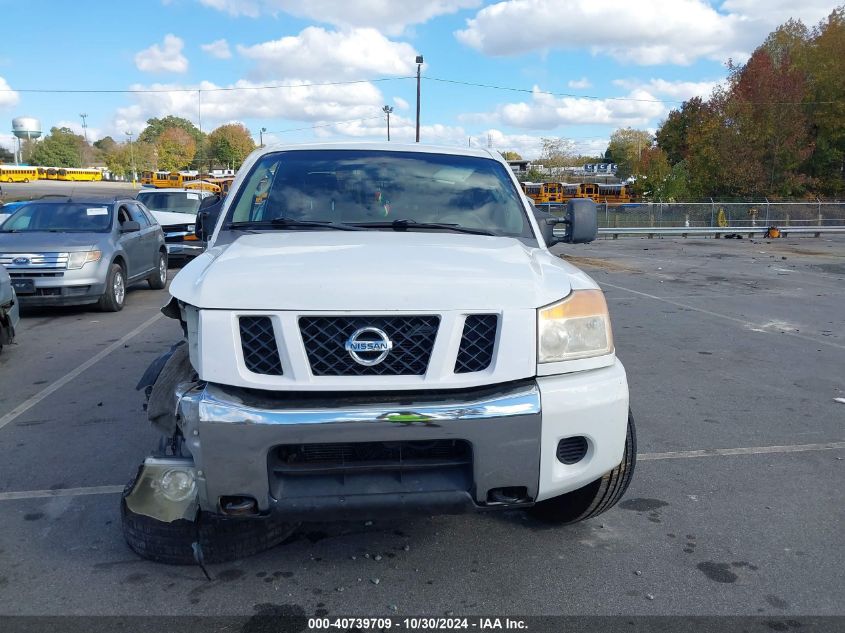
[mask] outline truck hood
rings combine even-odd
[[[292,231],[246,235],[227,245],[214,247],[183,268],[169,286],[172,296],[196,307],[214,309],[319,311],[392,311],[499,310],[511,308],[538,308],[568,295],[573,284],[577,287],[596,287],[585,274],[542,248],[532,248],[515,239],[447,233],[372,231]]]
[[[154,216],[161,226],[183,225],[194,224],[196,220],[197,214],[181,213],[161,211],[150,211]]]
[[[0,253],[26,253],[49,252],[71,252],[91,250],[100,241],[108,237],[108,233],[62,233],[40,232],[0,233]]]

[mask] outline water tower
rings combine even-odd
[[[14,118],[12,122],[12,133],[18,140],[17,154],[15,158],[17,164],[22,162],[22,149],[21,145],[23,140],[32,140],[41,137],[42,133],[40,121],[36,118],[23,116]]]

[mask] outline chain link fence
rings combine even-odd
[[[674,203],[637,203],[615,206],[599,202],[598,209],[599,227],[606,228],[635,227],[678,227],[783,226],[845,226],[845,202],[793,202],[685,203]]]

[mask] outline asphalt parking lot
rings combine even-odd
[[[17,341],[0,358],[0,615],[256,614],[270,611],[308,615],[599,614],[767,615],[775,622],[799,623],[808,615],[843,615],[845,405],[833,400],[845,396],[845,239],[729,240],[632,238],[557,249],[590,273],[605,289],[611,309],[618,354],[628,368],[632,406],[638,425],[640,459],[632,485],[620,506],[594,520],[566,528],[542,524],[520,512],[382,521],[306,525],[284,545],[252,558],[210,568],[210,582],[199,568],[156,565],[137,558],[125,545],[120,531],[119,490],[155,442],[133,385],[150,362],[181,334],[177,323],[156,315],[168,294],[139,285],[128,294],[124,312],[108,314],[77,308],[25,312]]]

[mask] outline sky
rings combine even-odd
[[[82,112],[87,115],[89,141],[109,135],[120,142],[144,129],[148,118],[172,114],[188,118],[206,132],[223,123],[242,122],[259,142],[259,130],[265,127],[264,142],[310,142],[324,140],[381,140],[386,138],[385,104],[394,108],[390,120],[392,140],[414,141],[416,94],[416,55],[422,55],[421,142],[514,150],[529,159],[538,156],[541,137],[565,137],[585,156],[603,152],[614,129],[627,126],[655,130],[671,109],[692,96],[706,96],[727,76],[726,60],[744,61],[774,27],[793,17],[813,26],[833,11],[837,2],[812,0],[591,0],[227,0],[42,1],[0,0],[3,28],[0,43],[0,145],[12,148],[11,121],[14,116],[36,116],[45,132],[54,126],[67,126],[82,134]]]

